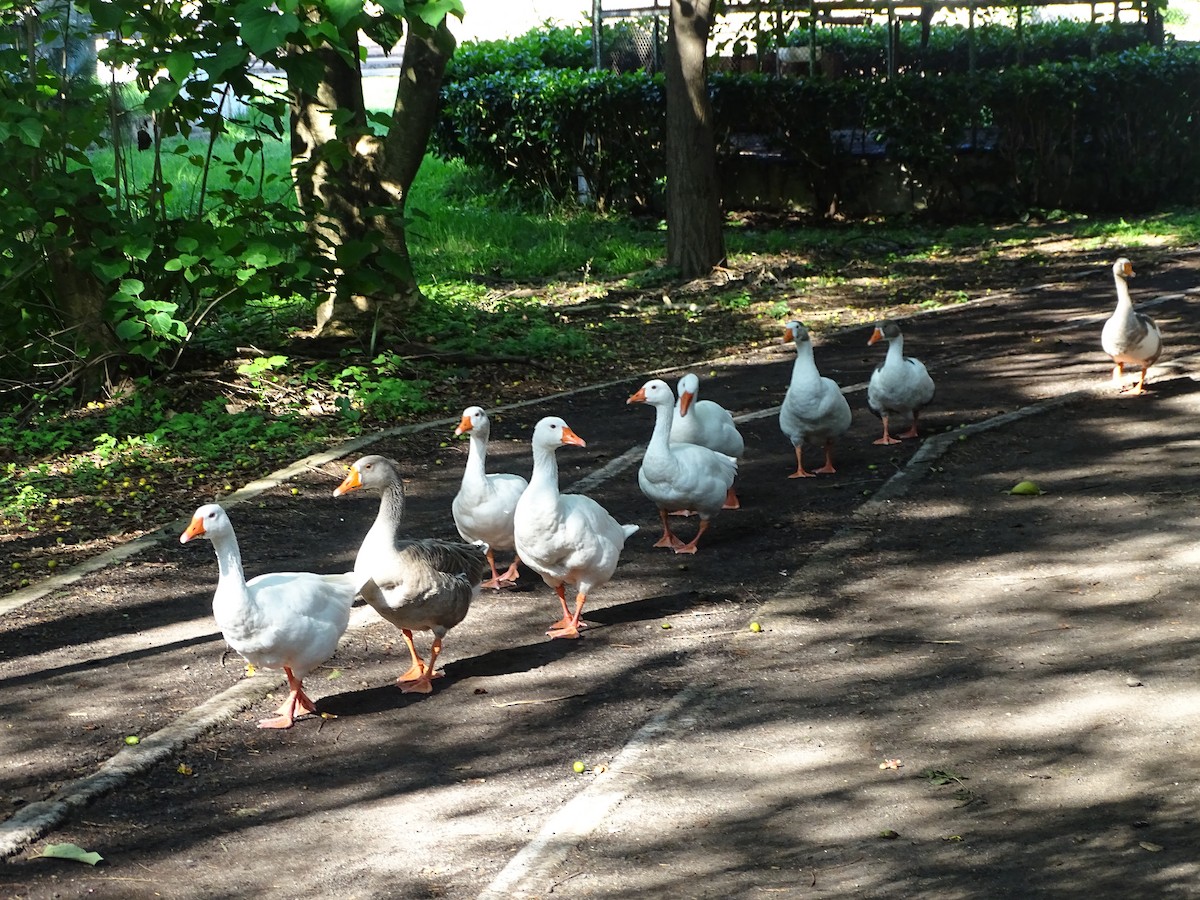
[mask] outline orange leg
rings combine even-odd
[[[492,577],[488,580],[482,583],[480,587],[500,590],[500,577],[497,572],[493,551],[489,548],[485,553],[490,569]]]
[[[723,505],[722,509],[740,509],[740,502],[735,490],[731,485],[727,492],[726,498]]]
[[[410,686],[438,676],[432,673],[432,669],[427,669],[424,663],[416,650],[411,630],[401,629],[406,644],[410,652],[412,663],[409,669],[398,678],[396,683],[402,692],[410,692]]]
[[[1113,382],[1119,386],[1123,376],[1123,364],[1118,362],[1114,364],[1112,378]]]
[[[810,473],[804,469],[802,455],[803,457],[803,444],[795,446],[795,452],[797,463],[797,468],[795,472],[788,476],[790,479],[801,478],[815,477],[814,473]]]
[[[876,445],[887,445],[899,443],[899,439],[890,436],[888,430],[888,416],[882,416],[883,430],[883,436],[873,442]]]
[[[918,415],[916,411],[914,411],[912,425],[909,429],[898,436],[901,438],[914,438],[918,437]]]
[[[546,633],[552,638],[561,638],[576,639],[580,637],[580,629],[586,627],[580,620],[582,608],[586,600],[586,595],[580,591],[577,595],[574,613],[569,616],[565,616],[563,622],[557,623]],[[563,597],[563,590],[560,586],[559,592],[564,604],[564,614],[566,611],[565,597]]]
[[[561,619],[552,624],[547,632],[548,635],[555,636],[555,631],[572,627],[572,617],[565,598],[565,586],[560,584],[555,589],[562,607],[563,615]]]
[[[261,720],[258,728],[269,729],[287,729],[293,725],[297,707],[301,708],[301,715],[315,712],[315,706],[302,689],[302,684],[289,667],[285,667],[284,671],[287,678],[289,689],[289,696],[278,709],[276,717]]]
[[[443,677],[443,673],[435,672],[435,664],[442,647],[442,638],[435,636],[431,648],[431,658],[427,666],[417,679],[402,682],[398,685],[403,693],[420,693],[427,694],[432,692],[432,679]]]
[[[676,548],[675,551],[678,554],[695,554],[697,551],[697,544],[700,538],[708,528],[709,520],[701,518],[700,525],[698,531],[692,541]]]
[[[1148,367],[1142,367],[1139,379],[1132,393],[1140,395],[1148,392],[1145,385]]]
[[[815,470],[816,473],[823,474],[835,474],[836,470],[833,465],[832,458],[833,439],[827,439],[825,446],[825,463],[822,467]]]
[[[499,576],[498,582],[515,582],[519,577],[519,565],[521,561],[518,555],[516,556],[504,574]]]
[[[660,517],[663,527],[663,536],[652,546],[657,548],[662,547],[672,548],[677,550],[682,545],[682,541],[674,535],[670,528],[668,517],[669,513],[665,510],[660,510]]]

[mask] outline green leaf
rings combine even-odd
[[[41,857],[62,859],[80,862],[94,866],[103,860],[102,856],[95,852],[86,851],[74,843],[48,844],[42,852]]]
[[[168,107],[176,98],[179,94],[181,86],[173,81],[160,80],[151,88],[144,102],[145,109],[150,112],[161,111]]]
[[[213,56],[200,62],[201,66],[213,81],[222,81],[230,72],[243,66],[247,60],[248,54],[245,47],[235,42],[230,42],[220,46]]]
[[[120,258],[106,260],[102,259],[96,261],[93,265],[95,272],[105,280],[115,280],[126,274],[131,267],[127,259]]]
[[[268,55],[282,47],[291,33],[299,29],[300,22],[297,16],[291,13],[278,14],[273,10],[264,8],[252,2],[239,4],[238,11],[242,18],[242,38],[253,53],[260,56]]]
[[[420,7],[416,14],[421,20],[432,27],[438,26],[451,12],[461,20],[466,12],[460,0],[431,0]]]
[[[173,80],[179,84],[183,84],[193,72],[195,65],[195,58],[189,50],[176,49],[169,54],[165,63],[165,67]]]
[[[26,146],[35,147],[40,147],[43,133],[43,127],[40,120],[33,118],[26,118],[16,124],[16,132]]]
[[[95,25],[99,27],[99,31],[118,31],[125,20],[125,12],[119,3],[113,2],[93,2],[89,4],[84,4],[90,13]]]
[[[326,5],[332,20],[338,28],[343,28],[363,11],[363,0],[326,0]]]
[[[131,341],[138,337],[145,331],[146,327],[144,323],[140,321],[132,319],[125,319],[115,325],[114,330],[118,338],[124,341]]]

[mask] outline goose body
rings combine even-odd
[[[483,546],[433,539],[402,539],[397,535],[404,508],[403,482],[396,462],[373,454],[357,460],[334,493],[335,497],[359,489],[371,489],[380,493],[380,508],[358,551],[353,571],[362,597],[385,619],[401,631],[412,658],[412,666],[398,678],[397,685],[405,692],[430,693],[432,679],[442,675],[434,669],[446,633],[464,619],[478,594],[488,565]],[[430,659],[427,665],[416,651],[412,631],[427,630],[433,633]]]
[[[315,712],[315,706],[302,687],[303,678],[333,655],[345,630],[357,589],[353,574],[324,575],[291,572],[263,574],[246,581],[236,534],[225,510],[215,503],[199,507],[180,539],[181,544],[198,537],[209,538],[218,559],[219,577],[213,600],[213,614],[228,645],[255,667],[283,670],[287,678],[290,694],[277,712],[277,717],[260,721],[261,728],[291,728],[296,715]]]
[[[821,375],[816,365],[810,336],[802,324],[794,320],[785,326],[785,340],[794,342],[797,353],[790,381],[779,414],[780,429],[794,447],[797,469],[789,478],[811,477],[815,474],[836,473],[832,460],[832,448],[835,440],[843,435],[850,427],[852,416],[848,402],[836,382],[832,379]],[[806,444],[822,444],[825,450],[825,464],[812,472],[805,471],[803,464],[803,449]]]
[[[560,417],[545,417],[536,425],[532,439],[533,467],[528,486],[518,501],[514,521],[514,531],[517,553],[525,564],[541,575],[546,584],[555,590],[562,607],[563,617],[551,626],[547,633],[551,638],[578,638],[583,605],[592,591],[610,580],[616,568],[626,539],[638,530],[636,525],[621,525],[596,501],[585,495],[560,493],[556,450],[565,445],[586,446]],[[575,611],[568,610],[565,594],[565,584],[576,585]]]
[[[699,398],[700,380],[694,373],[686,373],[677,383],[678,398],[675,404],[671,423],[670,440],[673,444],[692,444],[699,445],[740,460],[744,453],[744,439],[737,427],[732,415],[716,401]],[[723,508],[734,509],[741,507],[735,490],[731,485]]]
[[[456,527],[461,537],[467,542],[482,542],[488,546],[486,554],[492,577],[482,586],[499,589],[501,583],[515,581],[519,574],[520,557],[516,556],[505,573],[497,575],[493,550],[511,550],[515,548],[513,521],[517,502],[527,486],[527,479],[515,474],[486,472],[486,461],[490,431],[490,419],[480,406],[466,408],[454,435],[468,434],[470,438],[468,456],[460,487],[452,503],[452,512]]]
[[[1140,369],[1140,376],[1134,388],[1134,393],[1145,393],[1145,381],[1148,369],[1156,362],[1162,351],[1161,333],[1156,323],[1148,316],[1134,310],[1127,281],[1134,273],[1131,262],[1123,256],[1114,263],[1113,272],[1118,300],[1114,312],[1104,324],[1101,335],[1102,349],[1114,360],[1113,381],[1123,390],[1121,383],[1125,366],[1132,366]]]
[[[898,325],[892,321],[879,322],[867,344],[873,344],[881,340],[887,341],[888,349],[884,362],[873,371],[868,384],[867,398],[869,408],[883,420],[883,435],[873,443],[882,445],[898,443],[900,438],[918,437],[918,414],[933,399],[935,388],[934,383],[921,360],[903,355],[903,337]],[[896,438],[889,434],[889,420],[911,421],[911,427]]]
[[[675,399],[668,384],[653,378],[629,398],[627,403],[647,403],[655,409],[655,425],[638,473],[640,489],[658,508],[664,532],[655,547],[672,547],[676,553],[695,553],[699,539],[709,526],[711,519],[722,509],[737,472],[737,460],[733,457],[696,444],[671,443],[672,418]],[[671,531],[668,516],[672,509],[694,509],[700,517],[700,527],[692,541],[685,543]]]

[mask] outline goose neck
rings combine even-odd
[[[481,475],[486,471],[487,441],[485,436],[472,431],[469,438],[468,455],[465,468],[473,474]]]
[[[219,584],[228,584],[245,589],[245,579],[239,545],[235,534],[231,532],[227,534],[210,535],[210,540],[213,546],[218,562]]]
[[[1118,307],[1125,308],[1132,308],[1132,302],[1126,278],[1120,275],[1114,276],[1118,301]]]
[[[391,482],[381,492],[380,508],[371,531],[380,531],[392,535],[398,527],[403,517],[405,505],[405,499],[402,485],[397,482]]]
[[[656,447],[667,447],[670,442],[670,432],[675,410],[673,405],[663,403],[654,405],[655,413],[655,419],[653,431],[650,440],[650,445]]]
[[[819,376],[815,363],[813,349],[811,343],[804,342],[796,345],[797,354],[793,364],[792,383],[800,383],[810,381]]]
[[[533,450],[533,465],[530,480],[530,488],[548,489],[557,492],[559,483],[559,475],[556,452],[552,449],[535,446]]]

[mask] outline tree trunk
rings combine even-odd
[[[705,275],[725,260],[726,254],[722,228],[722,214],[716,172],[715,138],[706,77],[707,40],[711,27],[712,0],[672,0],[666,62],[667,125],[665,138],[667,194],[667,265],[681,269],[682,276],[689,278]]]
[[[413,26],[408,29],[392,128],[383,140],[368,132],[360,69],[331,48],[297,49],[294,54],[311,54],[322,73],[315,93],[294,83],[290,86],[292,154],[299,202],[308,219],[308,230],[330,262],[333,276],[317,313],[317,334],[358,335],[373,341],[375,333],[393,330],[421,298],[406,242],[404,211],[408,191],[422,161],[436,113],[442,74],[453,49],[453,39],[444,25],[421,36]],[[357,59],[357,38],[352,48]]]

